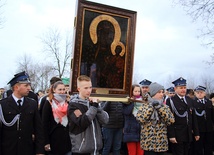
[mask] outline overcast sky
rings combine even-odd
[[[166,86],[170,86],[170,82],[182,76],[191,82],[196,80],[200,84],[200,78],[205,75],[209,75],[213,77],[212,67],[208,66],[205,62],[210,60],[210,56],[213,52],[212,48],[207,48],[201,45],[203,41],[202,39],[198,39],[199,29],[202,23],[192,23],[190,17],[186,15],[186,14],[180,6],[173,4],[173,0],[103,0],[91,0],[96,2],[126,9],[137,11],[137,24],[135,44],[135,57],[133,83],[139,82],[145,78],[154,81],[158,82]],[[41,52],[42,50],[42,45],[38,37],[45,32],[48,28],[53,26],[59,28],[63,32],[72,31],[76,4],[76,0],[5,0],[5,5],[1,8],[5,21],[3,27],[0,31],[0,55],[1,59],[0,80],[0,87],[4,87],[8,81],[12,78],[16,70],[18,58],[26,53],[31,55],[37,60],[45,61]]]

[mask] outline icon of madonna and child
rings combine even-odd
[[[108,15],[101,15],[103,14],[95,16],[97,17],[91,19],[85,20],[84,26],[82,48],[80,73],[87,75],[91,77],[93,87],[102,88],[123,89],[125,72],[126,49],[125,47],[126,39],[126,35],[127,27],[128,21],[123,19],[118,18],[114,18]],[[90,12],[85,12],[90,14]],[[125,25],[127,26],[120,26]]]

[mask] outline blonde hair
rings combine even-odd
[[[85,75],[80,75],[77,79],[77,86],[78,88],[80,84],[79,83],[83,81],[89,81],[87,82],[91,81],[91,78]]]

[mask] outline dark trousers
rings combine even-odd
[[[122,143],[123,129],[121,128],[103,128],[105,127],[102,128],[104,144],[102,152],[102,155],[109,155],[111,150],[112,147],[112,154],[115,155],[120,155],[121,143]]]
[[[213,153],[214,151],[214,131],[212,132],[213,134],[213,138],[212,147]]]
[[[193,140],[190,144],[189,155],[195,155],[194,152],[195,152],[194,145],[195,139],[194,135],[192,135],[193,139]]]
[[[165,152],[159,152],[149,151],[145,151],[144,149],[144,155],[165,155]]]
[[[174,144],[174,143],[170,146],[172,146],[172,151],[173,155],[188,155],[189,149],[190,147],[190,143],[188,142],[181,142]]]
[[[213,133],[211,132],[200,132],[200,137],[199,141],[194,141],[194,155],[212,155],[212,149],[213,137]]]

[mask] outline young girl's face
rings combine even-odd
[[[135,87],[133,90],[133,96],[140,96],[140,89],[142,88],[139,87]]]
[[[54,89],[53,90],[54,93],[59,94],[65,94],[65,85],[63,84],[58,84],[56,88]]]

